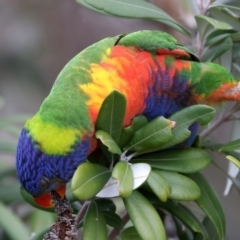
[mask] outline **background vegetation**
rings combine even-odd
[[[202,61],[214,61],[223,65],[239,77],[239,42],[240,36],[239,31],[240,27],[238,1],[224,1],[228,6],[221,5],[215,1],[196,1],[196,5],[183,0],[177,9],[166,9],[169,15],[144,1],[131,1],[133,8],[120,9],[121,5],[117,7],[109,5],[109,1],[98,1],[97,5],[92,1],[78,1],[83,5],[106,15],[118,15],[122,13],[128,13],[124,17],[144,18],[151,19],[151,21],[126,19],[111,19],[111,23],[114,27],[111,33],[106,31],[109,25],[109,18],[101,17],[83,9],[78,5],[71,3],[62,3],[60,11],[56,10],[56,3],[39,3],[39,6],[46,6],[53,10],[44,14],[56,16],[61,15],[54,19],[51,28],[59,41],[53,41],[50,47],[42,51],[43,44],[40,40],[45,37],[44,41],[48,41],[47,36],[51,39],[51,36],[42,34],[41,25],[45,20],[40,15],[38,20],[34,13],[35,21],[29,25],[29,20],[34,12],[32,4],[25,4],[26,12],[25,18],[19,17],[21,26],[15,22],[9,23],[6,16],[1,17],[5,23],[6,34],[1,45],[1,96],[1,115],[0,126],[1,130],[0,149],[1,153],[0,172],[0,214],[0,239],[28,239],[30,233],[39,231],[49,226],[55,219],[55,215],[31,207],[25,202],[19,193],[19,186],[13,165],[14,159],[14,150],[18,134],[26,116],[18,116],[5,117],[11,114],[34,113],[52,83],[44,79],[54,79],[64,63],[84,47],[106,36],[143,29],[156,29],[168,31],[176,36],[184,45],[188,45]],[[216,119],[208,128],[201,133],[201,139],[207,139],[211,133],[211,142],[218,143],[209,145],[208,141],[203,142],[203,147],[218,151],[221,143],[226,143],[222,136],[228,136],[235,139],[239,128],[238,115],[234,113],[238,110],[238,106],[229,104],[223,107]],[[238,239],[237,221],[227,217],[227,236],[231,239]],[[11,17],[17,9],[20,17],[24,8],[13,1],[5,2],[1,5],[7,7]],[[229,200],[224,209],[236,214],[238,205]],[[223,135],[216,135],[212,134],[215,127],[225,122]],[[80,9],[74,14],[81,16],[80,20],[71,16],[69,21],[69,12],[76,8]],[[225,152],[234,151],[230,154],[239,159],[236,148],[229,148]],[[216,186],[217,178],[209,180],[218,190],[223,191],[223,186]],[[56,19],[60,19],[65,26],[58,33],[57,29],[59,24]],[[219,155],[214,154],[214,162],[219,165]],[[98,18],[101,19],[101,25],[105,31],[99,31]],[[216,171],[212,165],[205,173]],[[224,175],[217,170],[219,178],[225,179]],[[228,125],[230,120],[235,122],[231,125],[233,134]],[[31,104],[33,98],[38,100],[36,105]],[[232,197],[239,201],[239,197],[236,193]],[[165,26],[171,26],[177,33],[170,30]],[[63,51],[63,47],[70,50],[67,54]],[[160,5],[160,1],[154,1],[154,5]],[[61,62],[57,62],[58,56],[62,56]],[[139,11],[139,6],[144,6],[143,11]],[[80,36],[80,28],[85,30]],[[238,181],[234,181],[238,190]],[[197,212],[197,216],[201,218],[201,213]],[[198,15],[195,22],[193,15]],[[226,168],[227,161],[225,159],[224,168]],[[126,22],[129,27],[126,32]],[[178,16],[177,22],[173,19]],[[87,27],[83,28],[85,22]],[[26,31],[31,34],[24,34]],[[14,108],[15,104],[19,109]],[[14,79],[18,82],[14,84]],[[117,201],[117,206],[121,205]],[[33,30],[37,27],[38,31]],[[78,44],[77,40],[83,45]],[[116,1],[120,3],[125,1]]]

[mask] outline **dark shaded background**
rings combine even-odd
[[[38,109],[41,103],[48,93],[56,77],[65,64],[75,55],[80,51],[89,45],[99,40],[108,36],[113,36],[123,33],[144,29],[156,29],[166,31],[174,36],[183,44],[188,44],[182,35],[159,23],[147,20],[140,20],[113,18],[100,15],[89,10],[85,9],[73,1],[67,0],[51,0],[33,1],[23,0],[19,1],[15,0],[0,0],[0,94],[5,100],[5,106],[0,112],[1,116],[5,116],[20,113],[25,113],[34,114]],[[239,240],[240,204],[240,196],[234,188],[228,197],[222,196],[226,181],[224,174],[213,166],[211,166],[203,172],[209,179],[221,198],[227,219],[227,231],[230,240]],[[189,1],[167,0],[151,1],[159,6],[184,25],[194,28],[195,24],[193,16],[189,11],[188,4]],[[225,142],[224,137],[228,137],[230,133],[230,128],[229,124],[225,124],[213,137],[221,142]],[[220,162],[223,168],[227,169],[227,161],[215,153],[214,158]],[[7,161],[12,164],[14,163],[14,157],[8,157]]]

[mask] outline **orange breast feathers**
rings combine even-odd
[[[148,90],[152,83],[151,76],[151,71],[156,68],[155,64],[150,53],[145,51],[142,51],[136,48],[129,48],[122,46],[114,46],[109,57],[98,64],[90,64],[90,73],[92,80],[92,82],[86,84],[80,85],[80,90],[84,92],[89,98],[87,103],[92,120],[95,124],[99,110],[104,99],[110,94],[112,90],[117,90],[124,94],[127,100],[127,108],[124,123],[125,126],[129,125],[133,117],[142,113],[145,108],[145,100],[148,95]]]

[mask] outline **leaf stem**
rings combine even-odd
[[[108,237],[109,240],[115,240],[115,239],[119,234],[122,229],[129,220],[129,216],[127,211],[123,213],[122,218],[122,222],[123,224],[121,228],[113,228],[109,234]]]
[[[89,203],[89,201],[85,201],[82,205],[82,207],[79,212],[77,216],[76,215],[76,220],[78,224],[83,218],[88,207]]]
[[[227,110],[224,114],[219,116],[219,118],[217,118],[209,128],[205,130],[201,133],[199,135],[201,139],[203,139],[207,137],[209,135],[219,126],[223,123],[223,122],[228,121],[229,118],[238,110],[239,110],[239,103],[235,103],[233,107],[228,111]]]

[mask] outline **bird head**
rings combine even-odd
[[[50,192],[54,190],[63,198],[65,195],[66,187],[66,183],[71,179],[78,165],[85,161],[86,157],[89,147],[89,141],[76,142],[71,148],[71,150],[65,154],[46,154],[41,148],[41,144],[40,144],[34,140],[29,132],[26,128],[23,128],[18,141],[16,156],[16,168],[18,177],[21,184],[26,191],[32,195],[36,203],[41,206],[45,208],[54,207],[51,196]]]
[[[44,208],[49,208],[54,207],[54,204],[52,200],[51,191],[50,189],[54,189],[62,199],[63,197],[64,199],[66,190],[66,185],[65,183],[61,183],[60,179],[49,179],[45,177],[42,177],[40,184],[43,190],[39,195],[33,196],[34,198],[35,203]]]

